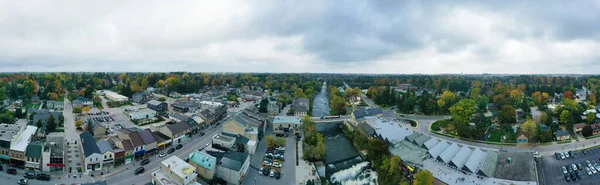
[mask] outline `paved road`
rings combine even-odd
[[[71,102],[67,99],[65,97],[64,102],[63,116],[64,118],[64,129],[65,139],[67,142],[67,149],[65,154],[66,166],[67,174],[70,166],[72,168],[72,172],[77,172],[78,167],[84,168],[83,164],[82,159],[83,154],[79,144],[75,144],[79,142],[79,133],[76,129],[75,125],[74,116],[72,112]],[[68,95],[68,91],[65,95],[66,96]]]

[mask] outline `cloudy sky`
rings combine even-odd
[[[396,1],[318,0],[288,1],[284,0],[216,1],[181,0],[175,1],[144,0],[136,1],[59,1],[43,1],[0,0],[0,71],[180,71],[203,72],[323,72],[346,73],[559,73],[600,73],[600,1],[566,1],[562,0],[512,1],[479,0],[475,1],[416,1],[408,0]]]

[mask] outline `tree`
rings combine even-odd
[[[6,91],[6,87],[2,87],[1,89],[0,87],[0,101],[4,101],[7,97]]]
[[[88,113],[89,112],[91,108],[88,106],[84,106],[82,109],[82,110],[84,113]]]
[[[498,115],[498,117],[500,121],[500,123],[508,124],[512,124],[516,123],[516,112],[514,108],[510,105],[503,105],[501,111]]]
[[[267,136],[266,138],[267,146],[270,147],[268,148],[275,147],[277,143],[275,142],[277,142],[275,138],[272,136]]]
[[[82,108],[80,107],[77,107],[73,108],[72,112],[75,113],[79,114],[82,113]]]
[[[480,93],[480,88],[473,88],[472,90],[471,88],[470,95],[469,93],[471,99],[475,100],[476,99],[479,97]]]
[[[266,113],[268,112],[268,108],[269,102],[267,99],[268,98],[265,98],[261,100],[259,108],[259,112],[262,113]]]
[[[83,124],[83,121],[81,120],[77,120],[75,123],[76,128],[79,128],[80,129]]]
[[[582,130],[582,134],[584,137],[588,137],[593,135],[593,128],[589,125],[585,125],[587,126],[584,126]]]
[[[422,170],[418,172],[417,172],[414,177],[413,185],[432,185],[434,180],[434,178],[431,172],[427,170]]]
[[[286,139],[281,137],[277,137],[276,142],[278,147],[279,146],[285,146],[286,144]]]
[[[487,106],[489,101],[488,97],[484,95],[482,95],[477,98],[477,107],[479,111],[484,112],[487,110]]]
[[[53,100],[59,100],[59,97],[57,93],[53,92],[49,92],[47,96],[48,96],[48,99]]]
[[[586,116],[586,123],[590,124],[593,123],[594,119],[595,121],[596,115],[593,113],[588,113]]]
[[[49,114],[51,115],[49,116],[47,121],[46,122],[46,131],[49,132],[54,132],[57,126],[55,118],[53,114]]]
[[[567,91],[564,93],[564,97],[569,99],[573,99],[573,93],[572,95],[571,91]]]
[[[532,94],[532,98],[535,104],[538,105],[543,101],[542,96],[542,94],[538,91],[537,91]]]
[[[457,124],[461,124],[465,125],[468,124],[472,114],[476,112],[475,106],[475,101],[471,99],[463,99],[448,109],[451,112],[453,121]]]
[[[521,127],[522,132],[529,138],[534,138],[536,135],[538,128],[537,130],[537,125],[533,120],[529,119],[523,123]]]
[[[452,92],[447,90],[446,92],[445,90],[441,97],[437,102],[440,109],[444,110],[446,107],[447,106],[453,104],[456,99],[456,95]]]
[[[15,108],[15,112],[14,117],[18,118],[22,118],[23,116],[22,109],[21,108],[17,108],[16,110]]]
[[[41,128],[43,125],[41,121],[41,119],[36,122],[36,127]]]
[[[563,110],[561,113],[559,118],[562,123],[566,123],[570,121],[569,120],[571,119],[571,114],[569,110]]]
[[[550,97],[548,93],[544,92],[542,94],[542,101],[546,102],[549,101]]]
[[[164,97],[160,97],[159,96],[158,101],[162,102],[166,101],[166,98]]]
[[[516,89],[515,89],[510,92],[510,96],[513,101],[518,102],[521,100],[522,96],[522,92]]]

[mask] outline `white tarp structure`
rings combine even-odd
[[[441,142],[440,142],[431,149],[430,148],[429,153],[434,159],[438,157],[449,145],[447,142],[443,141]]]
[[[459,169],[461,169],[468,160],[471,155],[474,152],[469,147],[463,146],[452,160],[451,159],[450,165],[452,165],[458,168]]]
[[[442,161],[447,164],[451,161],[451,160],[458,152],[460,148],[456,143],[452,143],[449,147],[445,148],[447,149],[439,155],[438,159]]]
[[[463,168],[463,170],[468,171],[472,173],[477,173],[479,169],[480,164],[481,164],[486,153],[480,149],[479,148],[475,148],[473,152],[466,163],[465,164]]]
[[[379,119],[374,119],[376,120],[366,122],[376,131],[377,135],[382,137],[383,139],[388,141],[392,143],[397,143],[403,140],[410,135],[414,133],[415,132],[407,128],[401,126],[396,122],[387,120]]]
[[[424,143],[424,147],[429,150],[431,149],[439,143],[439,140],[435,138],[431,138],[431,139]]]

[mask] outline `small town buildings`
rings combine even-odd
[[[102,125],[98,122],[94,122],[96,121],[90,123],[91,128],[89,129],[93,134],[95,139],[99,139],[105,136],[107,131],[106,127]]]
[[[129,101],[129,98],[127,97],[112,91],[104,90],[104,95],[110,100],[116,102],[125,102]]]
[[[270,116],[275,116],[279,114],[280,112],[279,106],[280,107],[277,101],[269,101],[268,108],[268,112]]]
[[[23,127],[16,124],[9,124],[4,123],[0,124],[0,161],[3,163],[7,164],[9,163],[11,159],[10,154],[11,146],[13,145],[13,141],[12,143],[14,137],[22,134],[26,127]]]
[[[147,102],[147,108],[148,108],[155,111],[159,112],[163,112],[167,110],[168,108],[168,104],[164,102],[162,102],[155,100],[151,100]]]
[[[122,146],[122,141],[115,137],[109,137],[111,138],[107,138],[106,140],[110,145],[114,154],[113,159],[114,157],[114,161],[113,165],[115,166],[119,166],[125,164],[126,160],[126,151],[119,146]]]
[[[177,123],[163,126],[158,128],[159,131],[163,134],[169,138],[171,138],[170,140],[166,142],[168,144],[166,145],[171,144],[175,145],[179,144],[184,141],[188,139],[186,135],[189,131],[191,129],[187,123],[183,122],[179,122]]]
[[[224,180],[229,183],[234,184],[241,184],[244,177],[249,167],[250,162],[248,153],[232,152],[221,152],[207,151],[207,153],[217,159],[217,165],[216,176]]]
[[[180,122],[188,120],[191,117],[178,113],[173,113],[169,115],[169,119],[175,122]]]
[[[85,131],[80,134],[80,142],[79,142],[83,151],[85,158],[84,165],[84,169],[87,171],[91,171],[100,170],[102,167],[102,160],[103,156],[94,139],[91,133]]]
[[[299,134],[300,132],[301,127],[300,118],[293,116],[275,116],[273,120],[273,132],[276,134],[283,134],[290,133]]]
[[[155,153],[158,151],[157,146],[157,142],[149,128],[144,130],[138,132],[138,133],[145,146],[145,151],[146,149],[145,155],[147,156]]]
[[[47,135],[46,142],[43,148],[42,157],[41,170],[46,172],[63,171],[65,166],[64,155],[65,155],[64,151],[66,146],[64,143],[64,133],[54,132]]]
[[[40,104],[41,102],[40,97],[36,95],[32,96],[30,99],[30,103],[33,104]]]
[[[37,130],[37,127],[33,126],[27,126],[22,132],[18,132],[13,136],[11,140],[10,151],[10,165],[16,167],[21,168],[25,167],[26,157],[25,153],[28,145],[33,135]]]
[[[575,133],[579,133],[579,134],[581,133],[583,129],[586,125],[585,123],[576,123],[578,124],[574,124],[574,129]]]
[[[569,135],[568,131],[560,129],[556,131],[556,140],[559,141],[564,141],[570,139],[570,133]]]
[[[115,153],[112,148],[108,141],[101,139],[96,142],[102,156],[102,166],[105,167],[114,165],[114,161]]]
[[[215,174],[216,170],[216,158],[207,154],[196,151],[195,151],[189,154],[189,164],[195,167],[196,169],[196,173],[201,176],[205,179],[212,180]]]
[[[192,102],[186,101],[183,101],[175,103],[172,106],[174,111],[182,113],[193,113],[200,108],[199,104]]]
[[[119,150],[123,151],[121,155],[118,151],[116,155],[119,156],[123,155],[123,163],[126,164],[133,162],[135,155],[135,150],[129,139],[126,139],[122,140],[116,137],[111,137],[110,139]],[[116,158],[115,164],[116,166],[121,164],[121,162],[118,157]]]
[[[140,92],[138,92],[133,94],[132,97],[132,101],[140,104],[144,104],[152,99],[152,94],[144,91]]]
[[[298,99],[297,99],[293,102],[294,106],[294,116],[301,118],[308,114],[309,108],[309,100],[306,98],[300,98]]]
[[[45,125],[50,117],[51,114],[54,119],[56,124],[59,124],[60,122],[60,117],[62,116],[62,112],[51,112],[47,110],[36,110],[32,120],[35,125],[38,121]],[[34,112],[29,112],[32,113]]]
[[[136,159],[139,159],[143,157],[146,151],[146,147],[139,134],[137,133],[139,132],[132,132],[128,134],[130,140],[135,151],[134,155]]]
[[[43,147],[41,143],[36,141],[32,141],[34,142],[30,142],[26,149],[25,155],[26,157],[25,169],[32,170],[41,170],[42,158],[42,153]]]
[[[75,107],[80,108],[86,106],[87,106],[91,107],[93,104],[93,100],[87,98],[81,97],[80,97],[76,98],[76,99],[72,101],[72,106]]]
[[[217,134],[212,137],[212,144],[214,145],[218,145],[222,147],[232,149],[235,143],[235,137],[231,137],[226,135],[221,134]]]
[[[64,107],[64,102],[48,100],[45,104],[48,110],[49,109],[62,110]]]
[[[197,175],[196,172],[196,168],[175,156],[172,156],[162,161],[159,169],[153,172],[152,173],[152,184],[159,185],[175,185],[173,184],[182,185],[199,185],[196,180]]]
[[[130,111],[128,111],[124,112],[130,116],[128,117],[132,120],[149,119],[156,117],[156,111],[146,108],[142,108]]]

